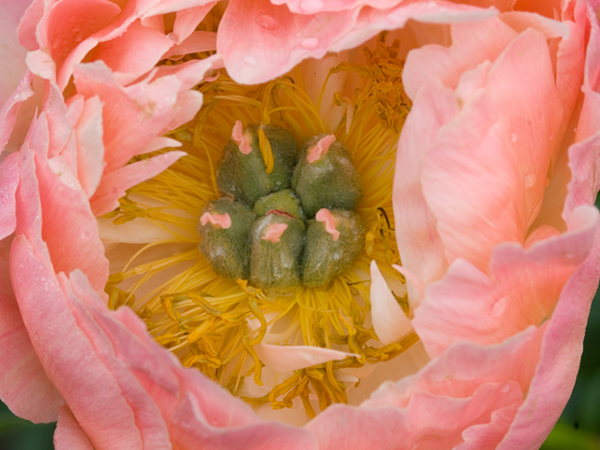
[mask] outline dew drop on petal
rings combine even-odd
[[[317,48],[319,44],[319,40],[317,38],[313,37],[309,37],[302,40],[301,45],[306,49],[312,50],[313,49]]]
[[[177,36],[176,34],[171,32],[167,34],[167,38],[168,38],[173,41],[177,41]]]
[[[516,142],[518,138],[517,133],[513,132],[511,132],[510,135],[510,141],[511,143],[515,143]]]
[[[526,188],[530,188],[534,186],[536,182],[536,178],[535,174],[531,173],[528,173],[524,178],[524,184]]]
[[[260,15],[256,20],[258,25],[263,28],[266,29],[271,30],[275,30],[279,25],[278,21],[273,17],[269,15]]]
[[[507,383],[503,383],[503,384],[500,388],[500,392],[503,394],[507,394],[510,389],[510,385]]]
[[[258,61],[254,57],[250,56],[246,56],[243,61],[248,65],[255,67],[258,65]]]

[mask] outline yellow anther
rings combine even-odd
[[[254,381],[256,385],[261,386],[263,385],[261,378],[262,372],[262,364],[258,355],[251,344],[249,342],[247,336],[244,336],[242,343],[252,358],[254,362]]]
[[[266,173],[269,174],[273,171],[274,165],[274,159],[270,143],[264,132],[262,125],[258,129],[259,144],[261,151],[266,168]]]
[[[211,320],[207,320],[202,323],[197,327],[188,335],[187,340],[191,343],[196,341],[212,327],[214,323],[215,322]]]
[[[266,332],[267,326],[266,320],[254,298],[250,297],[248,299],[248,305],[252,313],[259,321],[261,325],[258,334],[259,335],[249,342],[250,345],[256,345],[262,341]]]

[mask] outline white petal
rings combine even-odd
[[[383,344],[389,344],[397,341],[412,330],[412,326],[411,322],[405,314],[388,287],[374,259],[371,263],[371,286],[370,291],[372,320],[375,332]]]
[[[353,354],[335,350],[311,346],[284,346],[265,344],[258,344],[254,348],[263,363],[267,366],[279,372],[291,371],[304,368],[334,360],[342,360],[349,356],[359,356]]]

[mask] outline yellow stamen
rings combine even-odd
[[[269,403],[276,409],[290,407],[299,397],[309,418],[316,415],[308,396],[316,394],[321,411],[334,402],[347,402],[346,390],[351,387],[335,378],[339,370],[363,367],[364,363],[386,361],[405,351],[419,339],[414,333],[399,341],[382,347],[367,319],[370,311],[369,281],[364,279],[373,258],[387,276],[405,281],[390,265],[401,262],[396,247],[391,193],[399,132],[410,107],[401,85],[402,62],[397,60],[398,43],[386,47],[383,33],[373,51],[366,51],[367,66],[357,66],[344,63],[331,69],[330,74],[347,70],[361,76],[365,82],[352,99],[344,99],[336,93],[334,103],[343,105],[346,115],[333,134],[349,150],[362,182],[364,195],[356,210],[368,229],[365,250],[348,271],[324,286],[312,289],[302,287],[288,296],[274,296],[253,287],[245,280],[230,281],[217,277],[198,249],[199,237],[196,228],[203,205],[218,197],[214,167],[229,139],[234,119],[249,124],[276,125],[290,130],[300,144],[308,137],[328,132],[318,113],[325,91],[324,87],[317,107],[299,87],[301,80],[284,77],[259,86],[240,86],[223,74],[215,81],[203,83],[196,88],[204,94],[204,105],[195,120],[168,134],[179,140],[188,154],[153,179],[133,187],[120,201],[119,208],[107,215],[118,225],[142,217],[169,232],[171,238],[142,246],[120,272],[112,274],[106,287],[111,309],[127,304],[145,321],[152,336],[179,357],[185,366],[196,368],[235,394],[246,381],[262,386],[263,363],[254,348],[268,336],[281,336],[281,344],[314,346],[339,349],[358,355],[295,371],[290,377],[271,386],[268,394],[259,398],[241,397],[253,405]],[[274,161],[270,145],[261,126],[258,131],[259,144],[268,173],[273,170]],[[176,245],[178,251],[141,264],[135,261]],[[405,312],[409,314],[407,298],[404,294],[395,296]],[[282,330],[266,332],[272,326]]]

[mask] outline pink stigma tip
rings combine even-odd
[[[284,233],[288,226],[287,224],[277,223],[273,223],[275,224],[271,224],[267,227],[265,235],[260,239],[270,241],[274,243],[279,243],[282,235]]]
[[[307,157],[308,162],[312,163],[319,160],[323,154],[327,153],[328,150],[331,145],[336,139],[335,135],[331,134],[324,137],[320,139],[316,145],[309,149]]]
[[[237,120],[233,128],[231,137],[234,142],[238,145],[240,152],[246,155],[250,154],[252,150],[248,137],[243,133],[243,126],[241,121]]]
[[[217,228],[227,229],[231,226],[232,222],[229,214],[213,214],[206,212],[201,216],[200,221],[203,226],[210,222],[212,224]]]
[[[322,208],[317,212],[316,216],[316,220],[325,224],[326,231],[331,234],[334,241],[336,241],[339,239],[340,233],[335,226],[335,218],[328,209]]]

